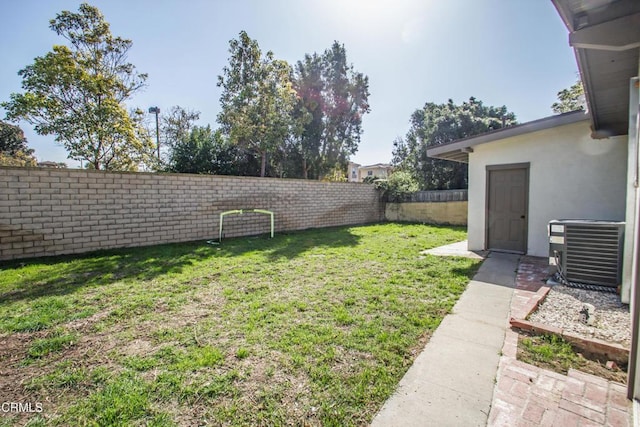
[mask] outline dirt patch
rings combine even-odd
[[[317,420],[313,422],[315,411],[306,409],[311,407],[310,402],[310,396],[312,396],[311,381],[305,374],[299,371],[295,374],[283,370],[275,369],[271,371],[273,367],[269,361],[281,356],[275,354],[270,358],[248,359],[244,361],[246,366],[250,366],[250,374],[239,385],[242,397],[251,403],[245,407],[263,407],[270,403],[263,396],[277,397],[283,408],[286,408],[288,419],[300,421],[304,420],[307,425],[318,424]]]
[[[158,412],[162,412],[171,414],[172,420],[177,425],[186,427],[208,425],[207,408],[205,405],[199,404],[181,405],[177,400],[173,399],[162,403],[162,405],[155,404],[154,408]]]
[[[42,388],[32,385],[35,379],[45,377],[53,372],[60,366],[60,362],[64,361],[75,369],[89,368],[97,366],[103,366],[113,372],[116,367],[109,359],[107,353],[115,346],[111,341],[109,333],[97,334],[89,332],[95,323],[105,318],[109,312],[100,312],[88,318],[75,320],[64,325],[66,330],[72,330],[80,335],[80,339],[49,355],[42,359],[29,359],[28,354],[29,349],[36,340],[46,338],[52,334],[51,330],[0,335],[0,401],[30,403],[33,407],[37,403],[42,404],[43,411],[39,414],[46,417],[55,416],[55,408],[59,407],[66,401],[73,401],[72,392],[67,388],[61,388],[55,393],[48,392],[44,394]],[[15,425],[22,425],[39,413],[14,413]]]
[[[102,310],[88,317],[74,320],[65,324],[66,329],[71,329],[79,331],[86,331],[92,326],[108,317],[111,312],[110,310]]]
[[[151,342],[146,340],[137,338],[127,343],[121,350],[122,354],[133,356],[145,356],[153,352],[154,348]]]
[[[533,346],[537,348],[547,345],[545,340],[540,336],[520,331],[518,339],[517,354],[517,359],[526,363],[566,375],[569,368],[571,368],[606,379],[607,380],[626,384],[627,380],[627,365],[607,367],[608,360],[604,360],[597,355],[585,353],[572,349],[572,354],[568,355],[563,355],[556,351],[535,351],[530,350],[528,347]],[[528,339],[531,344],[528,346],[522,341]]]
[[[20,366],[26,360],[28,350],[34,340],[43,338],[47,336],[46,330],[32,333],[16,333],[0,336],[0,402],[10,402],[28,404],[34,408],[40,404],[44,412],[49,407],[56,407],[56,396],[41,396],[36,390],[28,390],[25,386],[34,378],[45,374],[49,371],[49,367],[36,364],[28,366]],[[21,412],[17,413],[2,414],[2,418],[7,415],[14,417],[15,425],[22,425],[38,413]]]
[[[45,336],[44,332],[36,333],[17,333],[0,336],[0,390],[2,390],[2,402],[24,402],[29,401],[35,396],[25,393],[23,383],[31,377],[33,372],[38,370],[38,368],[28,370],[22,369],[18,369],[20,364],[25,358],[28,350],[33,340]]]

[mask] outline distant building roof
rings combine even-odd
[[[61,167],[61,165],[59,163],[51,161],[44,161],[42,162],[38,162],[37,165],[38,167],[57,168]]]
[[[393,167],[389,164],[385,163],[377,163],[377,164],[362,166],[361,167],[362,169],[371,168],[389,168]]]

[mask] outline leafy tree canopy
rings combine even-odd
[[[404,197],[412,193],[419,191],[419,185],[410,172],[401,170],[393,173],[386,179],[378,179],[373,181],[377,188],[381,189],[384,195],[388,201],[403,201]]]
[[[27,152],[31,155],[34,151],[27,146],[27,141],[22,130],[20,127],[1,121],[0,122],[0,152],[7,154],[14,154],[19,151]]]
[[[36,160],[33,154],[34,150],[28,147],[26,139],[22,130],[17,126],[1,121],[0,122],[0,166],[36,166]]]
[[[553,112],[559,114],[579,110],[584,110],[586,106],[586,103],[584,95],[584,89],[581,80],[579,80],[569,88],[559,91],[557,95],[558,101],[551,105]]]
[[[229,65],[225,67],[218,81],[223,90],[221,98],[222,112],[217,116],[223,132],[234,143],[255,153],[261,160],[260,175],[322,179],[335,179],[342,174],[349,159],[357,150],[362,132],[362,116],[369,112],[368,95],[368,78],[361,73],[355,71],[347,59],[345,47],[337,42],[321,54],[305,55],[304,59],[298,62],[294,70],[284,61],[275,60],[272,52],[263,55],[256,41],[251,39],[245,32],[241,32],[239,38],[230,42],[230,52]]]
[[[517,123],[515,115],[507,110],[506,106],[499,107],[485,106],[482,102],[472,97],[458,106],[451,100],[444,104],[426,103],[424,107],[415,111],[412,115],[410,121],[410,129],[404,138],[399,138],[394,142],[393,157],[392,163],[400,170],[408,171],[418,183],[421,190],[434,190],[467,188],[467,165],[462,163],[454,162],[431,158],[427,156],[427,148],[434,145],[443,144],[464,138],[473,136]]]
[[[170,166],[172,172],[204,174],[231,175],[247,175],[245,154],[241,148],[225,139],[221,131],[213,131],[210,126],[203,127],[194,126],[188,135],[184,136],[174,144],[172,154]]]
[[[195,122],[199,120],[200,116],[200,111],[188,110],[179,106],[174,106],[169,109],[168,113],[162,115],[161,122],[161,132],[163,136],[163,141],[165,145],[172,147],[181,142],[185,137],[189,137],[191,130],[195,127]]]
[[[274,54],[270,51],[263,55],[256,40],[251,39],[243,30],[238,38],[230,41],[230,53],[229,64],[223,68],[223,74],[218,76],[218,85],[223,89],[220,100],[222,110],[218,116],[222,131],[229,137],[232,142],[256,152],[261,158],[260,176],[264,177],[266,173],[267,156],[274,153],[290,133],[292,124],[292,111],[296,101],[296,94],[293,88],[291,79],[292,71],[287,62],[275,59]]]
[[[132,45],[132,41],[112,36],[108,22],[99,10],[83,2],[77,13],[63,11],[50,21],[50,28],[58,35],[67,40],[68,45],[54,45],[52,51],[41,57],[35,58],[34,63],[19,71],[24,93],[12,94],[9,101],[2,104],[10,120],[23,119],[35,126],[36,132],[43,135],[55,134],[55,140],[67,149],[70,159],[85,160],[95,169],[135,169],[138,164],[147,160],[153,144],[147,133],[142,131],[139,117],[132,116],[124,106],[124,102],[143,86],[148,75],[136,73],[134,66],[126,61],[127,53]]]
[[[295,65],[295,85],[299,100],[297,107],[300,129],[298,136],[298,149],[302,156],[304,177],[320,178],[327,174],[333,174],[336,167],[345,168],[350,156],[356,153],[362,132],[362,116],[370,111],[369,100],[368,76],[354,70],[353,65],[348,63],[345,47],[336,41],[333,45],[322,54],[305,55],[304,59]]]

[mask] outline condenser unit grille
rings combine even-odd
[[[565,249],[563,264],[566,280],[575,282],[611,286],[619,286],[620,280],[622,227],[617,224],[587,223],[583,224],[577,223],[565,223]]]

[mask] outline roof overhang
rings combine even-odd
[[[475,146],[543,130],[588,120],[589,116],[583,111],[575,111],[568,113],[560,114],[529,122],[517,125],[499,129],[471,137],[454,141],[450,143],[433,146],[427,149],[427,153],[428,157],[454,161],[464,163],[468,163],[469,159],[469,153],[473,152]]]
[[[552,0],[569,31],[569,43],[574,49],[584,88],[588,108],[591,114],[591,122],[594,138],[605,138],[628,133],[629,79],[638,75],[640,55],[640,0]]]
[[[361,166],[360,168],[362,169],[366,169],[385,168],[389,168],[393,167],[389,164],[379,163],[377,164]]]

